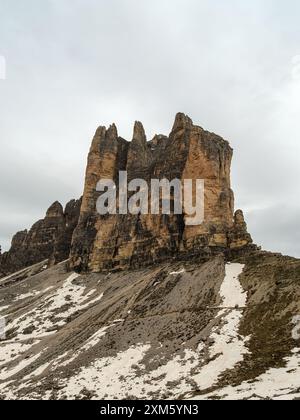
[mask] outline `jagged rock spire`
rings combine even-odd
[[[131,175],[136,178],[142,177],[142,173],[146,167],[147,169],[152,159],[150,148],[148,147],[146,134],[142,122],[136,121],[134,125],[133,137],[132,141],[129,146],[127,162],[127,169],[129,177],[131,177]]]
[[[183,129],[190,128],[193,126],[193,122],[191,118],[185,114],[183,113],[177,113],[175,119],[174,126],[173,124],[172,132],[176,132]]]
[[[147,143],[147,139],[144,128],[142,123],[138,121],[136,121],[134,127],[133,138],[132,142],[135,143],[142,145],[146,145]]]
[[[106,131],[106,127],[105,126],[102,126],[98,127],[95,133],[91,146],[90,151],[90,155],[94,154],[95,153],[99,153],[100,151],[100,144],[103,138],[105,138]]]
[[[113,123],[108,129],[106,135],[107,139],[112,140],[116,140],[118,137],[118,131],[116,125]]]
[[[46,216],[48,218],[56,217],[60,217],[63,216],[64,212],[63,207],[60,202],[56,201],[51,205],[47,211]]]
[[[234,221],[235,225],[240,226],[247,227],[245,220],[243,211],[239,209],[239,210],[236,211],[234,215]]]

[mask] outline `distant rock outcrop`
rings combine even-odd
[[[255,248],[247,231],[242,212],[238,211],[234,214],[234,196],[231,189],[230,176],[231,161],[233,152],[228,142],[217,135],[206,131],[195,125],[189,117],[181,113],[176,116],[174,125],[169,137],[160,135],[148,142],[142,124],[136,121],[132,142],[128,142],[119,136],[115,124],[109,128],[99,127],[93,140],[88,159],[82,207],[78,225],[74,232],[70,260],[71,268],[80,271],[96,271],[133,268],[177,257],[189,258],[195,255],[207,257],[220,253],[231,255],[237,251]],[[97,182],[102,179],[112,179],[118,184],[119,170],[128,172],[128,181],[139,178],[149,181],[153,179],[203,179],[205,183],[205,222],[197,226],[187,226],[186,221],[186,214],[154,215],[99,215],[96,210],[96,202],[99,195],[96,191]]]
[[[35,223],[29,231],[25,230],[16,234],[13,238],[10,250],[0,256],[0,273],[1,277],[10,274],[44,260],[49,259],[52,264],[62,261],[68,258],[72,236],[74,229],[77,224],[80,211],[81,200],[73,200],[67,204],[65,211],[59,202],[55,202],[47,211],[45,218]]]

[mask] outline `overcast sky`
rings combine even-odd
[[[198,124],[227,138],[235,150],[232,173],[237,208],[244,208],[253,239],[266,249],[300,257],[300,196],[299,192],[300,164],[300,4],[298,0],[20,0],[0,0],[0,55],[6,60],[6,79],[0,81],[0,245],[6,250],[14,233],[27,227],[43,216],[52,201],[59,200],[63,203],[82,194],[87,153],[96,127],[116,122],[121,136],[130,139],[134,120],[143,121],[149,139],[156,133],[170,133],[176,111],[186,112]]]

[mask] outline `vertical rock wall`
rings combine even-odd
[[[208,255],[221,252],[226,252],[251,245],[252,240],[244,224],[240,222],[240,213],[234,214],[234,197],[230,183],[230,171],[233,152],[228,142],[216,135],[208,132],[195,125],[189,117],[183,114],[177,114],[170,136],[157,135],[148,143],[143,126],[139,121],[135,123],[132,142],[128,142],[120,137],[114,124],[107,130],[103,126],[97,130],[89,153],[82,207],[78,225],[74,232],[71,250],[70,261],[71,268],[80,271],[95,271],[132,268],[179,256],[187,257],[199,254]],[[186,226],[186,214],[179,215],[123,214],[101,216],[97,213],[96,203],[100,193],[96,193],[96,185],[100,179],[113,179],[118,185],[118,173],[127,170],[128,181],[140,178],[146,180],[149,186],[151,179],[166,179],[170,181],[177,178],[183,181],[187,179],[203,179],[205,183],[205,221],[197,226]]]

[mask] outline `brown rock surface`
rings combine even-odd
[[[54,249],[49,262],[53,265],[66,260],[69,258],[71,243],[74,230],[77,226],[79,217],[82,200],[80,199],[78,200],[72,200],[68,202],[65,208],[63,216],[64,220],[63,226],[59,228],[55,236]]]
[[[246,246],[250,243],[252,243],[252,239],[250,234],[249,234],[247,229],[247,225],[245,221],[243,211],[241,210],[237,210],[234,215],[234,224],[229,234],[229,239],[230,247],[233,251],[234,250],[240,249]]]
[[[0,256],[0,273],[1,277],[18,271],[44,260],[50,259],[52,263],[57,263],[68,258],[73,231],[78,222],[81,200],[73,200],[67,204],[65,211],[60,203],[56,202],[50,206],[46,214],[45,218],[35,223],[29,231],[18,232],[13,238],[10,250]]]
[[[252,246],[252,239],[248,233],[242,214],[238,212],[234,215],[234,198],[230,183],[230,171],[233,152],[228,142],[215,134],[206,131],[195,125],[189,117],[180,113],[176,117],[172,131],[169,137],[161,135],[148,142],[141,122],[135,122],[133,138],[131,143],[119,137],[114,124],[107,130],[103,126],[97,130],[89,153],[82,207],[78,225],[74,232],[72,244],[70,266],[77,271],[96,271],[132,268],[155,263],[170,258],[182,257],[187,258],[197,255],[208,257],[217,253],[229,254],[236,249],[242,250]],[[128,180],[142,178],[148,182],[152,179],[203,179],[205,183],[205,221],[199,226],[186,226],[186,214],[154,215],[149,214],[125,215],[120,214],[101,216],[96,212],[96,203],[100,193],[96,193],[96,185],[100,179],[113,179],[117,184],[119,171],[128,172]]]

